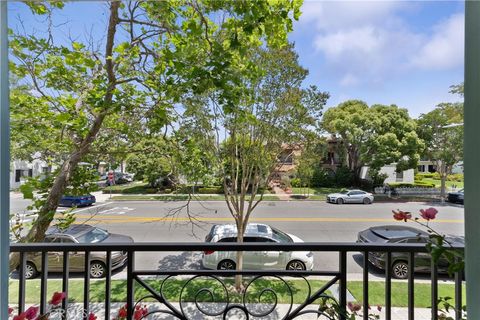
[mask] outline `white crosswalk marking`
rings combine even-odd
[[[111,214],[122,215],[129,211],[135,210],[133,209],[135,208],[123,207],[113,207],[115,208],[106,209],[108,210],[99,211],[99,214],[107,214],[105,215]]]

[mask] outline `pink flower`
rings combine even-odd
[[[14,310],[13,308],[9,307],[8,308],[8,315],[11,315]]]
[[[90,313],[88,319],[89,320],[97,320],[97,317],[94,315],[96,314]]]
[[[357,312],[361,310],[361,305],[359,304],[357,304],[350,302],[349,301],[347,305],[350,310],[350,311],[355,312]]]
[[[397,211],[393,210],[392,209],[394,219],[399,221],[403,220],[406,222],[409,218],[410,220],[412,216],[410,212],[405,212],[398,209]]]
[[[377,309],[380,313],[382,309],[382,306],[378,305],[377,304]]]
[[[420,209],[421,217],[427,221],[435,219],[436,215],[438,212],[438,210],[434,208],[431,207],[427,209]]]
[[[34,306],[30,306],[25,312],[25,315],[26,319],[30,320],[34,320],[37,315],[39,311],[39,307]]]
[[[62,300],[66,298],[66,294],[63,292],[55,292],[52,296],[52,301],[51,299],[50,304],[55,305],[61,304]]]

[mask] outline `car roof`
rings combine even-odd
[[[56,226],[50,227],[48,229],[46,233],[47,236],[56,235],[69,235],[75,237],[76,237],[89,231],[93,229],[94,229],[94,227],[90,225],[86,224],[72,224],[66,229],[61,229]]]
[[[265,224],[253,223],[248,223],[244,235],[245,237],[252,236],[272,236],[272,230],[270,226]],[[237,236],[237,228],[235,224],[225,224],[221,225],[215,225],[212,229],[211,234],[212,232],[212,237],[217,235],[220,239],[228,237],[233,237]]]
[[[377,236],[384,239],[389,240],[398,240],[402,239],[420,237],[424,237],[428,236],[428,233],[422,230],[411,227],[406,226],[394,225],[388,225],[384,226],[369,227],[369,230]]]

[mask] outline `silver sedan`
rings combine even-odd
[[[338,193],[333,193],[327,195],[326,201],[330,203],[342,204],[347,203],[358,203],[369,204],[373,203],[374,199],[373,194],[360,190],[345,190]]]

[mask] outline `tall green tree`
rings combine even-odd
[[[316,127],[329,94],[319,91],[315,86],[303,90],[301,85],[308,72],[300,66],[292,44],[281,46],[269,46],[252,50],[249,57],[250,63],[258,72],[243,77],[239,87],[239,98],[236,105],[221,108],[222,94],[214,91],[194,102],[190,99],[186,112],[185,123],[180,126],[179,132],[186,130],[188,136],[202,144],[205,153],[196,153],[200,156],[208,156],[213,163],[213,167],[218,168],[222,181],[226,204],[235,221],[238,233],[237,241],[241,243],[249,220],[255,209],[262,200],[264,192],[272,178],[272,174],[278,165],[278,159],[285,145],[301,144],[313,136],[312,130]],[[243,256],[240,251],[237,255],[236,268],[242,270]],[[238,276],[236,282],[237,289],[242,287]],[[189,168],[189,162],[182,167]]]
[[[353,171],[358,182],[362,166],[367,166],[376,171],[386,164],[397,163],[397,171],[402,171],[411,168],[415,168],[420,157],[420,153],[423,149],[424,144],[417,134],[415,121],[410,118],[407,110],[393,105],[374,105],[370,107],[363,101],[355,100],[349,100],[333,108],[328,109],[323,116],[322,126],[328,133],[333,134],[340,138],[347,157],[346,158],[348,168]]]
[[[452,173],[452,169],[454,165],[463,159],[463,103],[441,103],[433,110],[425,114],[422,114],[417,121],[418,125],[418,135],[425,141],[426,147],[423,153],[424,158],[428,159],[435,162],[441,181],[441,198],[443,202],[445,198],[446,179],[448,175]]]
[[[61,196],[71,182],[76,167],[91,151],[105,124],[111,118],[119,122],[130,112],[143,111],[149,121],[142,122],[152,132],[160,130],[171,121],[174,107],[190,94],[201,94],[213,89],[217,93],[217,105],[227,114],[242,100],[241,92],[238,88],[244,75],[255,73],[255,65],[249,61],[248,50],[265,44],[276,45],[284,42],[287,34],[291,30],[293,17],[298,17],[301,3],[297,1],[281,0],[273,2],[263,0],[247,1],[173,1],[110,1],[106,16],[106,34],[98,35],[99,47],[92,41],[83,43],[79,40],[66,44],[59,44],[51,33],[43,37],[31,30],[24,34],[12,33],[10,40],[11,52],[11,70],[21,84],[30,87],[29,95],[21,94],[12,97],[12,129],[17,131],[12,135],[16,140],[14,146],[29,145],[31,152],[39,151],[44,157],[51,151],[59,169],[38,212],[38,218],[23,241],[40,241],[52,220]],[[53,13],[51,7],[63,7],[62,2],[28,2],[35,14]],[[37,137],[31,141],[26,137]]]

